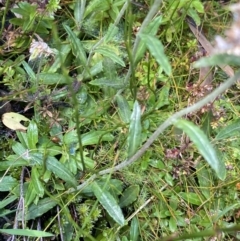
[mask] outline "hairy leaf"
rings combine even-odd
[[[135,101],[132,114],[131,117],[129,130],[128,139],[128,157],[130,157],[135,154],[140,145],[142,140],[141,139],[142,126],[141,125],[141,110],[140,106],[137,101]]]
[[[92,189],[96,197],[101,204],[108,213],[113,219],[115,221],[120,225],[123,226],[125,221],[121,209],[114,198],[109,192],[98,185],[97,182],[93,182],[92,185]]]
[[[61,163],[54,157],[48,156],[46,162],[46,166],[47,170],[48,170],[52,172],[58,177],[70,184],[71,186],[76,187],[77,185],[77,181],[73,174],[68,170],[68,168]]]
[[[36,206],[36,204],[32,204],[28,209],[26,213],[25,220],[29,220],[34,219],[37,217],[41,216],[45,213],[50,210],[57,205],[57,202],[49,198],[45,198],[41,200],[40,200]],[[18,220],[22,220],[22,212],[19,212],[18,219]]]
[[[29,125],[27,130],[27,134],[28,148],[31,149],[36,149],[36,145],[38,141],[38,129],[36,123],[33,121],[31,121]]]

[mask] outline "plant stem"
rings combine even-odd
[[[155,0],[154,3],[148,13],[141,26],[137,35],[134,43],[132,55],[135,56],[136,56],[137,51],[140,43],[140,37],[143,32],[144,34],[144,32],[146,28],[151,22],[153,18],[157,13],[161,4],[162,0]],[[134,66],[130,66],[128,72],[124,81],[125,84],[128,84],[130,77],[132,73],[132,68],[134,68]],[[135,60],[133,64],[135,65],[137,64]]]

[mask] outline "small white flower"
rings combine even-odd
[[[47,43],[46,43],[38,36],[37,35],[38,41],[37,41],[34,39],[32,40],[29,51],[30,52],[30,56],[29,60],[33,60],[39,57],[39,58],[43,56],[43,57],[47,57],[51,55],[54,55],[54,50],[49,47]]]

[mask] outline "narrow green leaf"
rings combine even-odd
[[[194,144],[195,144],[198,149],[200,153],[212,168],[216,173],[219,179],[224,180],[226,176],[226,168],[223,161],[221,161],[223,160],[218,158],[217,154],[212,145],[202,130],[189,121],[183,120],[178,120],[174,125],[178,128],[183,130],[189,137]]]
[[[47,232],[35,230],[23,229],[0,229],[0,232],[3,233],[12,235],[16,235],[32,237],[50,237],[55,235],[52,234]]]
[[[54,73],[62,66],[66,59],[71,49],[71,48],[70,44],[65,44],[61,46],[59,51],[56,55],[54,63],[52,64],[48,71],[48,73]]]
[[[79,29],[80,25],[81,27],[81,23],[82,21],[84,16],[85,6],[86,0],[76,0],[74,10],[74,18],[76,23]]]
[[[98,48],[94,51],[101,54],[106,57],[110,58],[113,62],[117,63],[123,67],[125,67],[125,64],[123,60],[118,56],[116,52],[117,50],[109,46],[110,47],[104,46],[102,46]]]
[[[3,176],[5,177],[0,177],[0,191],[9,191],[13,189],[18,183],[17,179],[14,178],[10,176]]]
[[[227,65],[240,66],[240,59],[238,56],[229,54],[217,54],[212,56],[200,58],[197,62],[195,62],[193,66],[196,68],[203,67],[219,65]]]
[[[124,85],[121,79],[116,79],[112,80],[112,79],[101,78],[99,79],[95,79],[89,82],[92,85],[103,87],[109,87],[117,89],[120,89],[124,87]]]
[[[64,24],[63,26],[66,31],[68,34],[70,42],[71,42],[72,50],[73,53],[83,65],[84,66],[86,66],[87,62],[87,57],[84,49],[80,40],[77,36],[70,28],[70,27]]]
[[[137,101],[135,101],[132,114],[131,117],[129,130],[128,141],[128,157],[130,157],[135,154],[141,143],[141,133],[142,129],[141,122],[141,110],[140,106]]]
[[[1,161],[0,164],[0,171],[3,171],[8,169],[9,168],[14,167],[18,167],[27,166],[29,164],[28,161],[21,159],[20,160],[18,156],[15,156],[15,160],[7,161]]]
[[[32,182],[30,182],[29,184],[28,182],[27,190],[25,194],[25,204],[27,207],[31,204],[37,199],[38,199],[38,193],[35,191],[34,186]]]
[[[130,122],[131,112],[129,105],[127,101],[124,96],[118,94],[117,96],[116,94],[116,99],[118,107],[118,112],[121,119],[124,123],[128,123]]]
[[[123,193],[120,199],[119,204],[119,205],[121,208],[126,207],[133,203],[138,197],[140,189],[139,185],[132,185],[126,189]]]
[[[96,183],[98,182],[93,182],[91,186],[95,196],[104,208],[113,219],[115,222],[122,226],[123,226],[125,222],[123,214],[121,209],[114,198],[113,197],[109,192],[102,188]]]
[[[11,197],[5,199],[1,201],[0,202],[0,209],[2,209],[8,205],[9,204],[16,200],[18,197],[14,195],[9,196]]]
[[[105,43],[107,43],[112,40],[113,40],[113,38],[117,35],[118,31],[118,26],[117,28],[114,24],[110,23],[110,24],[107,31],[104,39]]]
[[[77,181],[73,174],[61,163],[54,157],[48,156],[46,162],[46,166],[47,170],[48,170],[52,172],[58,177],[70,184],[71,186],[76,187],[77,185]]]
[[[140,36],[142,40],[146,45],[150,52],[155,58],[158,63],[162,68],[167,75],[170,76],[172,71],[170,63],[167,57],[164,52],[164,47],[159,39],[158,39],[154,36],[145,34],[141,34],[141,36]]]
[[[162,21],[162,17],[161,15],[157,17],[145,28],[144,34],[148,34],[154,36],[156,36],[155,35],[159,29],[159,27]],[[138,63],[143,56],[146,50],[146,46],[145,41],[143,41],[141,40],[139,44],[138,48],[134,57],[134,62],[137,63]]]
[[[18,138],[21,143],[24,147],[24,148],[28,148],[28,146],[27,133],[19,131],[16,131],[17,135]]]
[[[22,64],[25,70],[29,76],[30,78],[30,82],[31,82],[35,83],[37,79],[36,75],[32,69],[27,62],[23,61]]]
[[[188,193],[184,192],[180,192],[179,195],[180,197],[188,203],[195,205],[199,205],[198,206],[202,204],[202,202],[199,197],[196,193],[186,192]]]
[[[92,145],[97,144],[103,141],[112,141],[114,138],[115,137],[111,134],[104,131],[91,131],[87,133],[86,133],[81,136],[82,138],[82,145],[84,146],[88,145]]]
[[[31,149],[36,149],[36,145],[38,141],[38,129],[36,123],[33,121],[31,121],[29,125],[27,130],[27,134],[28,148]]]
[[[45,213],[50,210],[57,205],[56,201],[50,199],[50,198],[47,198],[40,200],[36,206],[36,204],[32,204],[28,209],[26,213],[26,217],[24,217],[24,220],[28,220],[35,219],[37,217],[41,216]],[[18,219],[18,220],[22,220],[22,212],[19,212]]]
[[[72,80],[65,79],[67,78],[64,75],[56,73],[40,73],[39,75],[38,73],[38,78],[41,82],[42,83],[47,85],[60,84],[65,84],[69,82],[70,81]]]
[[[240,120],[238,120],[233,123],[225,127],[221,130],[219,132],[215,138],[215,140],[227,139],[228,138],[236,136],[240,134]]]
[[[34,189],[39,197],[43,197],[44,193],[44,188],[42,183],[40,179],[40,176],[38,170],[36,166],[35,165],[32,169],[31,174],[31,179]]]
[[[134,217],[131,222],[130,231],[130,240],[133,241],[138,241],[139,239],[139,223],[137,218],[135,217]]]

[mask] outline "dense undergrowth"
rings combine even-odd
[[[220,1],[176,0],[134,1],[116,0],[66,1],[52,0],[48,2],[34,1],[17,1],[5,0],[1,6],[1,55],[0,60],[1,86],[0,91],[2,121],[14,131],[1,124],[0,179],[1,240],[102,240],[119,240],[123,241],[152,240],[238,240],[240,227],[236,226],[240,217],[239,142],[239,91],[238,84],[225,91],[192,110],[171,118],[173,114],[197,102],[228,79],[227,73],[217,67],[207,69],[209,77],[213,72],[212,79],[203,85],[199,76],[205,69],[192,67],[194,61],[209,51],[200,49],[197,39],[189,28],[189,16],[195,29],[203,28],[202,33],[212,41],[215,35],[224,35],[225,30],[231,26],[232,14]],[[15,112],[25,116],[27,121],[19,123],[16,119]],[[231,56],[231,62],[238,66],[238,57]],[[212,62],[212,66],[219,64],[219,57]],[[157,128],[164,122],[162,129]]]

